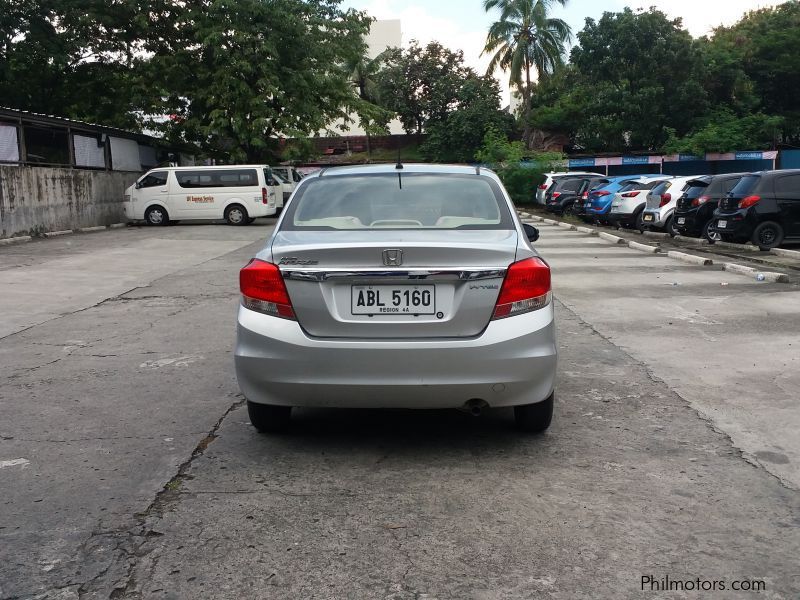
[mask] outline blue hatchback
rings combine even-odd
[[[648,175],[640,175],[633,174],[629,175],[608,177],[609,183],[590,191],[588,197],[588,206],[586,212],[587,216],[600,217],[606,215],[610,212],[612,202],[615,193],[622,187],[622,183],[628,180]]]

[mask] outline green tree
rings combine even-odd
[[[523,138],[527,144],[530,139],[530,99],[533,70],[541,80],[563,63],[565,44],[571,40],[571,29],[565,21],[549,16],[554,0],[483,0],[485,11],[500,8],[500,20],[490,26],[483,52],[492,56],[486,75],[491,75],[499,67],[510,72],[510,84],[520,90],[523,100]],[[559,4],[565,5],[567,0],[555,0]]]
[[[174,118],[161,126],[170,138],[196,141],[212,156],[229,157],[234,160],[260,162],[278,154],[275,136],[298,137],[313,134],[357,108],[357,97],[344,67],[348,59],[363,53],[369,19],[363,12],[339,9],[339,0],[188,0],[178,3],[163,0],[150,4],[147,49],[153,54],[147,66],[151,82],[149,114],[172,114]]]
[[[3,105],[126,128],[136,129],[139,124],[131,105],[131,99],[134,69],[141,59],[136,57],[141,49],[142,13],[135,0],[75,0],[60,2],[41,0],[0,0],[0,97]]]
[[[432,123],[427,130],[427,138],[420,150],[427,159],[437,162],[473,162],[476,153],[483,143],[486,132],[491,129],[506,137],[514,131],[514,117],[507,112],[500,109],[500,91],[498,82],[493,77],[471,74],[464,81],[457,95],[457,108],[448,114],[444,120]]]
[[[703,73],[700,49],[678,19],[671,20],[657,9],[635,12],[627,8],[621,13],[606,12],[598,22],[587,18],[585,27],[578,35],[579,44],[572,50],[571,61],[578,74],[578,87],[572,92],[572,99],[582,96],[588,100],[581,129],[577,134],[578,142],[592,151],[622,151],[628,149],[658,150],[665,143],[670,128],[685,136],[705,113],[707,103],[702,81]]]
[[[783,118],[778,116],[769,116],[759,112],[739,117],[729,110],[724,108],[715,111],[710,115],[706,124],[689,135],[679,138],[671,129],[669,137],[664,146],[664,151],[670,153],[687,153],[701,156],[707,152],[728,152],[738,150],[770,148],[774,143],[776,133],[783,125]]]
[[[464,66],[463,51],[454,52],[433,41],[423,48],[413,39],[407,49],[391,48],[383,53],[383,67],[377,75],[379,91],[383,106],[397,114],[406,132],[421,134],[430,123],[442,122],[458,103],[458,95],[465,78],[471,74],[471,70]]]

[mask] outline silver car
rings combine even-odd
[[[462,408],[476,414],[489,407],[514,407],[517,426],[526,431],[541,431],[550,426],[557,355],[549,267],[529,244],[539,236],[534,227],[521,224],[497,175],[486,169],[457,166],[401,164],[334,168],[303,178],[266,245],[240,272],[241,304],[239,308],[235,363],[237,379],[248,404],[250,420],[259,431],[276,431],[287,427],[292,407]]]

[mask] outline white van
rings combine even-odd
[[[244,225],[251,222],[257,217],[275,215],[278,197],[282,196],[282,190],[273,177],[270,167],[265,165],[237,165],[233,166],[220,166],[166,167],[153,169],[144,175],[125,191],[124,212],[128,220],[143,220],[152,225],[167,225],[170,221],[204,219],[213,220],[224,219],[230,225]]]
[[[279,201],[278,207],[282,208],[284,203],[289,197],[303,177],[303,175],[293,167],[289,166],[275,166],[271,167],[274,174],[278,175],[283,182],[283,197]]]

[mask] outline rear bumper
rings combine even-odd
[[[672,213],[672,211],[662,211],[659,209],[649,209],[645,208],[642,214],[642,222],[645,227],[653,227],[661,229],[664,228],[669,217]],[[652,215],[653,219],[648,221],[647,219],[648,215]]]
[[[673,213],[675,218],[676,228],[681,234],[690,235],[702,235],[703,229],[711,214],[702,215],[698,209],[685,211],[676,211]],[[683,219],[683,223],[678,222]]]
[[[471,399],[481,399],[494,407],[535,403],[549,398],[554,386],[557,356],[552,301],[547,307],[530,313],[491,322],[480,336],[466,339],[384,340],[321,339],[309,337],[296,322],[265,315],[239,307],[235,367],[240,388],[247,399],[257,403],[292,406],[410,408],[458,408]]]
[[[710,230],[717,233],[737,239],[745,239],[750,237],[757,223],[755,219],[748,218],[748,212],[746,208],[733,213],[722,213],[715,211],[713,216],[712,223]],[[719,225],[720,220],[725,221],[725,226],[720,229]]]

